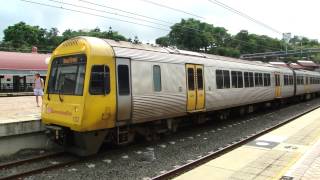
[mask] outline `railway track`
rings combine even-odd
[[[107,154],[113,154],[113,152],[108,151],[106,152],[102,152],[96,155],[85,158],[79,158],[74,156],[67,161],[61,161],[57,164],[49,164],[46,166],[36,168],[26,171],[19,171],[19,173],[14,172],[8,173],[7,172],[8,176],[4,176],[2,172],[4,170],[17,167],[36,163],[37,162],[41,163],[44,160],[50,158],[54,159],[58,158],[62,156],[69,156],[71,155],[63,152],[59,152],[40,156],[33,158],[21,160],[4,164],[0,164],[0,180],[9,179],[19,179],[42,173],[42,172],[60,169],[64,167],[98,159],[102,157]],[[169,179],[181,174],[187,171],[207,162],[228,152],[256,138],[293,120],[298,117],[303,115],[315,109],[320,107],[320,104],[315,106],[309,107],[301,112],[284,119],[279,123],[269,128],[266,128],[260,131],[247,136],[246,135],[241,139],[236,139],[231,143],[220,148],[212,153],[202,157],[190,163],[184,165],[160,175],[154,177],[151,179]]]
[[[269,128],[266,128],[253,134],[247,136],[247,137],[239,139],[239,140],[220,148],[217,150],[207,155],[195,160],[194,161],[166,172],[157,176],[153,177],[152,180],[158,180],[171,179],[180,175],[197,167],[210,161],[239,147],[259,137],[288,123],[320,107],[320,105],[311,108],[300,113],[294,115]]]
[[[51,158],[57,158],[65,156],[69,156],[68,160],[62,161],[64,162],[59,162],[49,165],[42,167],[33,168],[29,170],[23,171],[18,172],[13,174],[9,173],[11,175],[5,176],[1,176],[0,174],[0,180],[19,179],[36,174],[46,171],[47,171],[59,168],[76,163],[80,161],[80,159],[64,152],[54,152],[56,153],[52,153],[35,157],[6,163],[0,164],[0,172],[4,170],[9,170],[20,166],[32,164],[42,162],[40,161],[45,161]]]

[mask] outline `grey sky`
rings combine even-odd
[[[133,37],[136,35],[144,42],[148,42],[153,43],[156,38],[167,34],[169,32],[160,30],[98,17],[79,13],[66,11],[62,9],[56,9],[28,3],[18,0],[9,0],[11,1],[0,0],[0,40],[3,36],[2,31],[8,26],[16,23],[22,21],[32,25],[38,25],[45,28],[57,27],[61,33],[68,28],[76,30],[81,29],[90,29],[98,27],[104,30],[111,26],[115,30],[127,37]],[[305,36],[312,39],[320,39],[320,26],[315,19],[318,17],[318,10],[320,6],[320,2],[315,0],[296,1],[282,0],[220,0],[220,1],[229,5],[283,32],[292,32],[292,34]],[[261,34],[265,34],[274,37],[281,38],[281,35],[273,32],[228,11],[216,5],[210,3],[206,0],[152,0],[157,2],[202,16],[205,19],[198,19],[217,26],[221,26],[227,28],[232,35],[238,32],[242,29],[245,29],[252,33]],[[160,19],[174,23],[179,21],[183,18],[188,18],[192,16],[163,8],[137,0],[92,0],[91,2],[102,4],[151,17]],[[78,0],[59,0],[57,1],[76,4],[100,10],[101,11],[115,12],[119,14],[124,14],[120,12],[91,5]],[[168,29],[168,27],[156,25],[145,22],[134,20],[85,9],[80,10],[100,15],[128,20],[161,28]],[[34,1],[62,6],[48,0],[31,0]],[[63,7],[67,8],[76,9],[74,7],[63,5]]]

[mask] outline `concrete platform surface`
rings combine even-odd
[[[4,124],[14,122],[18,122],[34,120],[39,120],[40,118],[41,107],[36,107],[35,97],[33,96],[22,96],[20,97],[0,97],[0,124]],[[40,101],[41,103],[41,97],[40,99],[39,97]]]
[[[252,179],[280,179],[284,180],[299,179],[320,179],[320,108],[319,108],[271,132],[260,137],[255,140],[209,162],[180,176],[175,178],[177,180],[188,180],[199,179],[203,180],[224,179],[245,180]]]
[[[48,139],[44,132],[44,127],[40,120],[41,107],[36,107],[35,96],[22,96],[18,97],[0,97],[0,156],[7,156],[15,153],[23,149],[45,149],[52,148],[53,145]]]

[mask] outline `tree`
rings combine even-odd
[[[167,46],[172,45],[177,47],[181,49],[196,51],[203,51],[207,52],[209,49],[214,48],[226,46],[231,37],[228,33],[226,29],[222,27],[214,27],[213,25],[190,18],[186,20],[182,19],[180,23],[177,23],[171,27],[171,30],[167,36],[161,37],[156,40],[156,43],[162,46]]]
[[[42,45],[43,41],[44,43],[46,30],[42,28],[39,28],[39,26],[32,26],[28,25],[23,22],[18,22],[20,23],[15,24],[12,26],[7,27],[4,31],[4,40],[3,42],[9,46],[16,48],[18,48],[22,46],[37,46]]]
[[[211,35],[207,35],[214,30],[212,30],[213,26],[209,26],[204,23],[202,23],[199,21],[191,18],[191,19],[186,20],[182,19],[180,23],[177,23],[171,27],[171,31],[169,33],[169,38],[172,43],[179,48],[184,49],[195,51],[199,51],[201,49],[206,49],[211,45],[214,43],[213,38],[210,39]]]
[[[209,50],[210,55],[211,54],[215,54],[223,56],[233,57],[238,58],[240,57],[240,51],[237,49],[232,48],[228,47],[216,47],[218,48],[213,48]]]
[[[171,39],[167,36],[162,36],[164,37],[157,38],[155,42],[157,42],[155,43],[161,46],[166,47],[167,47],[171,45],[170,40]]]
[[[139,40],[138,36],[134,36],[134,39],[132,43],[135,44],[140,44],[143,43]]]

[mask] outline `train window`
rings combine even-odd
[[[128,65],[118,65],[118,87],[119,85],[118,89],[119,95],[129,95],[130,93],[130,89],[129,85],[130,87],[129,80],[129,70]]]
[[[256,87],[263,86],[263,78],[262,73],[254,73],[255,77],[255,85]]]
[[[259,86],[263,86],[263,74],[261,73],[257,74],[259,75]]]
[[[78,95],[82,94],[84,85],[85,70],[85,66],[79,66],[78,69],[78,71],[76,79],[77,83],[76,84],[75,90],[75,94],[80,94]]]
[[[289,85],[289,82],[288,75],[284,75],[283,78],[284,76],[284,84],[285,86]]]
[[[255,86],[259,86],[259,84],[258,73],[254,73],[255,85]]]
[[[293,76],[291,74],[289,77],[289,85],[293,85]]]
[[[47,93],[56,94],[80,95],[83,93],[84,79],[86,60],[86,56],[81,54],[77,55],[75,55],[60,57],[55,58],[52,62],[51,67],[49,78],[48,82]]]
[[[281,75],[277,74],[275,76],[275,86],[280,86],[280,76]]]
[[[203,90],[203,73],[201,68],[197,68],[197,80],[198,90]]]
[[[239,71],[237,72],[238,84],[238,88],[243,88],[243,75],[241,71]]]
[[[242,88],[243,86],[243,76],[241,71],[231,71],[232,87],[233,88]]]
[[[254,87],[254,76],[253,72],[249,72],[250,86],[250,87]]]
[[[238,84],[237,79],[237,72],[235,71],[231,71],[231,76],[232,84],[232,88],[237,88],[238,87],[237,82]]]
[[[188,89],[190,90],[194,90],[195,89],[194,84],[194,69],[192,68],[188,68],[187,72],[188,70]]]
[[[245,87],[250,87],[249,74],[248,72],[244,72],[244,83]]]
[[[217,89],[222,89],[223,87],[223,77],[222,70],[216,70],[216,81]]]
[[[230,88],[230,74],[228,70],[223,70],[223,76],[224,84],[224,88]]]
[[[100,65],[96,65],[92,67],[91,74],[90,87],[89,89],[90,93],[95,95],[108,94],[110,91],[110,75],[109,68],[108,66]]]
[[[217,89],[230,88],[230,74],[228,70],[216,70],[216,81]]]
[[[162,88],[161,87],[161,70],[159,65],[154,65],[153,68],[153,79],[154,91],[159,92],[160,92]]]
[[[300,81],[299,83],[300,79],[299,81],[299,76],[296,76],[296,84],[299,85],[300,85]]]
[[[270,79],[270,74],[266,73],[263,74],[264,80],[264,86],[270,86],[271,82],[270,84],[271,79],[270,81],[271,77]]]

